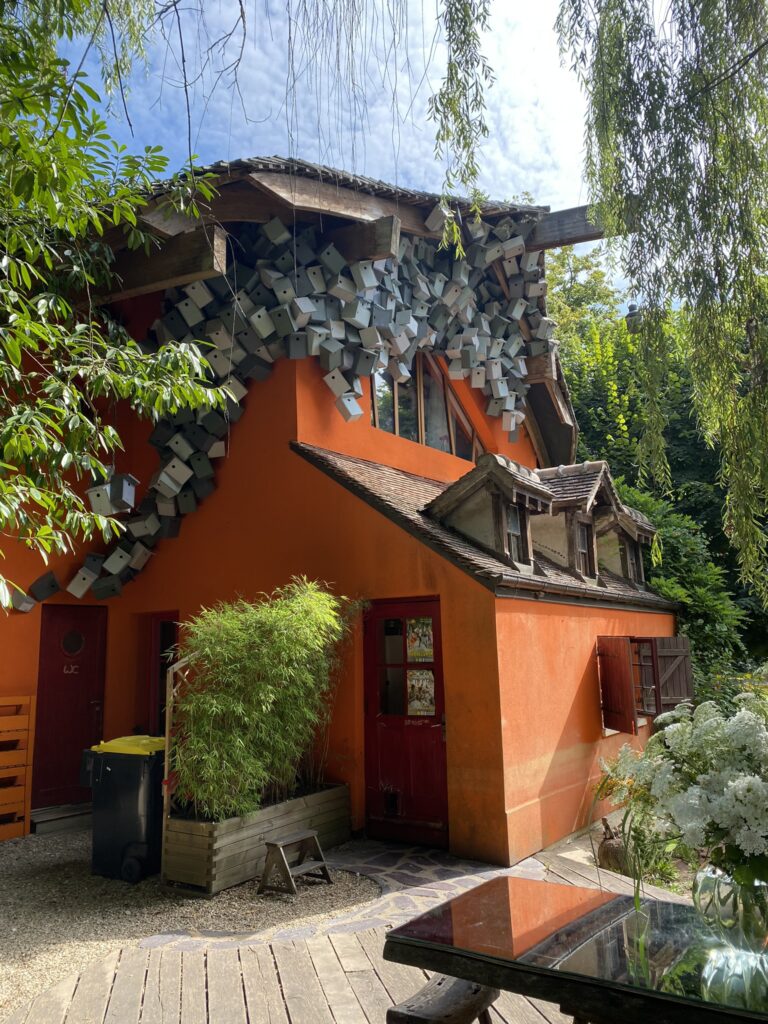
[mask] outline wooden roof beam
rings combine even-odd
[[[348,262],[363,260],[375,260],[397,257],[400,243],[401,219],[396,216],[388,216],[372,221],[354,224],[330,232],[327,236],[328,240],[334,244]]]
[[[588,214],[591,208],[588,205],[552,212],[541,219],[525,243],[529,249],[546,249],[572,245],[582,242],[599,240],[605,236],[603,227],[589,219]]]
[[[222,275],[226,272],[227,254],[227,235],[223,227],[211,226],[198,226],[195,231],[169,238],[148,255],[142,250],[121,250],[113,266],[113,273],[115,277],[115,290],[106,295],[100,296],[98,301],[102,303],[120,300],[184,285],[192,282]]]
[[[368,222],[391,216],[399,217],[403,231],[425,237],[440,238],[440,233],[427,230],[422,210],[415,206],[364,193],[329,183],[283,173],[259,171],[250,174],[245,178],[257,189],[297,210],[319,213],[359,221]]]

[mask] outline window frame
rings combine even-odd
[[[689,639],[680,634],[673,636],[597,636],[596,641],[596,654],[604,729],[637,735],[639,725],[649,718],[653,719],[693,696],[693,677]]]
[[[412,376],[415,381],[417,404],[417,428],[418,438],[415,442],[436,451],[443,451],[426,443],[426,435],[424,384],[424,375],[431,372],[442,385],[448,431],[450,452],[444,452],[462,460],[475,462],[486,450],[479,438],[470,418],[466,413],[451,388],[450,381],[442,371],[436,359],[427,352],[417,352],[413,362]],[[467,460],[456,454],[456,443],[454,423],[454,417],[460,422],[471,441],[472,449],[472,460]],[[394,431],[384,430],[390,435],[400,437],[399,409],[398,382],[392,379],[393,399],[393,415]],[[371,378],[371,421],[374,428],[385,430],[380,426],[374,374]]]
[[[573,542],[573,566],[584,578],[597,579],[597,560],[595,547],[596,543],[594,524],[591,517],[576,514],[572,530]],[[583,527],[587,532],[587,545],[583,551],[580,546],[581,531]],[[586,556],[586,571],[582,564],[582,554]]]

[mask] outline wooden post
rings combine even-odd
[[[174,677],[189,664],[189,657],[184,657],[168,667],[166,674],[165,740],[165,753],[163,791],[163,812],[161,862],[161,883],[166,884],[165,861],[166,833],[168,820],[170,815],[170,788],[168,784],[170,761],[171,735],[175,692]]]

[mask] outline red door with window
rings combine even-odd
[[[42,616],[35,747],[33,765],[32,808],[83,802],[90,800],[90,789],[79,786],[79,775],[82,751],[101,740],[103,707],[107,608],[95,606],[42,606]]]
[[[445,847],[448,840],[448,823],[444,701],[439,602],[435,599],[373,603],[365,618],[365,678],[366,822],[368,836]]]

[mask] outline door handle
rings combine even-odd
[[[444,742],[446,739],[446,718],[444,712],[441,717],[441,726],[442,738]]]

